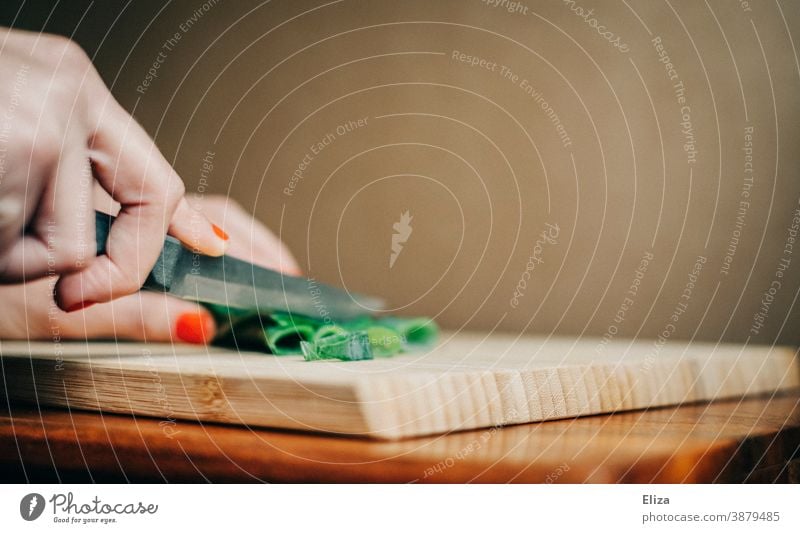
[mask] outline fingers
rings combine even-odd
[[[159,255],[167,229],[184,243],[201,253],[216,255],[224,253],[226,241],[209,222],[189,208],[185,201],[183,183],[141,127],[108,94],[106,102],[95,102],[93,109],[101,110],[102,114],[92,116],[97,125],[90,141],[90,150],[95,176],[100,184],[121,207],[109,234],[105,255],[97,257],[85,270],[63,276],[56,287],[56,300],[60,308],[67,310],[81,309],[95,302],[105,302],[137,291],[143,283]]]
[[[87,308],[80,312],[68,313],[63,314],[63,329],[66,337],[76,339],[92,339],[101,338],[155,342],[166,342],[204,344],[210,342],[215,333],[215,323],[210,313],[195,303],[180,300],[156,293],[141,292]]]
[[[4,277],[7,281],[31,280],[46,275],[83,269],[95,255],[94,220],[91,204],[92,180],[89,161],[86,156],[85,139],[79,135],[73,135],[65,141],[60,149],[56,164],[48,171],[54,175],[45,180],[45,188],[38,200],[34,219],[23,237],[15,242],[6,253]]]
[[[168,231],[201,254],[220,255],[225,252],[226,240],[224,233],[190,209],[183,198],[183,183],[144,131],[114,99],[86,55],[77,45],[65,38],[16,33],[4,35],[3,75],[9,83],[0,84],[1,112],[14,132],[8,151],[0,159],[4,162],[0,182],[0,280],[7,282],[34,278],[48,273],[63,274],[56,288],[58,305],[63,309],[80,309],[94,302],[102,302],[137,291],[155,262],[162,247],[164,234]],[[92,210],[85,184],[87,158],[92,160],[97,180],[121,206],[106,244],[107,254],[98,260],[88,261],[94,255]],[[3,105],[13,98],[14,108]]]
[[[22,281],[26,276],[26,265],[28,269],[27,278],[34,278],[42,275],[46,270],[47,249],[44,241],[36,236],[25,235],[25,229],[36,210],[36,205],[43,192],[34,179],[27,179],[25,168],[11,169],[5,180],[0,179],[0,280],[5,283]],[[45,165],[42,172],[51,172],[52,165]],[[19,177],[13,176],[11,172],[23,174]]]
[[[291,275],[300,276],[302,272],[293,256],[283,242],[261,223],[243,209],[238,203],[222,196],[213,196],[202,202],[202,210],[209,219],[223,226],[233,237],[227,253],[244,260]]]
[[[181,241],[186,247],[198,253],[213,256],[220,256],[224,254],[228,246],[229,236],[222,228],[208,220],[202,213],[192,208],[183,196],[177,206],[169,227],[169,234]]]
[[[0,275],[3,281],[30,280],[50,272],[74,269],[78,253],[76,240],[83,231],[75,227],[79,213],[75,207],[78,183],[87,158],[85,115],[85,81],[93,69],[88,58],[77,45],[64,38],[11,31],[5,35],[1,70],[5,81],[0,92],[14,97],[14,107],[3,109],[2,113],[10,134],[1,158],[4,166],[0,175],[1,221],[0,240]],[[64,183],[53,183],[68,176]]]
[[[38,207],[37,222],[41,227],[36,229],[37,234],[44,236],[49,252],[53,256],[48,263],[51,274],[80,270],[90,264],[96,253],[94,218],[92,206],[92,192],[93,180],[90,164],[86,153],[85,136],[74,135],[65,144],[55,177],[49,181]]]
[[[119,203],[113,200],[107,191],[96,181],[93,184],[93,203],[95,210],[115,216],[119,213],[120,207]]]
[[[52,340],[56,338],[66,340],[111,339],[185,343],[208,343],[215,334],[215,324],[209,312],[196,304],[168,297],[162,294],[145,292],[127,296],[108,303],[95,305],[80,312],[68,313],[54,309],[52,294],[54,278],[49,277],[28,283],[13,285],[0,285],[0,299],[4,304],[4,313],[0,325],[0,339]]]

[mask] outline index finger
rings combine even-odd
[[[98,302],[103,302],[137,291],[142,285],[159,255],[167,230],[200,253],[219,256],[225,251],[226,243],[210,223],[202,217],[189,216],[193,212],[185,201],[183,183],[146,133],[109,95],[108,111],[97,119],[98,126],[90,140],[90,151],[95,177],[101,185],[121,207],[109,234],[105,255],[99,257],[84,270],[63,276],[56,286],[56,301],[63,310],[76,310]]]

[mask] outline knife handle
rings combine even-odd
[[[185,249],[177,239],[167,236],[160,254],[152,270],[148,276],[142,288],[157,291],[164,292],[170,289],[174,276],[175,268]],[[105,255],[111,227],[116,217],[95,210],[96,255]]]

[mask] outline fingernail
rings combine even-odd
[[[64,310],[68,313],[74,312],[80,310],[87,308],[97,303],[97,302],[88,300],[81,302],[68,307]]]
[[[210,314],[206,312],[198,311],[200,312],[189,312],[181,314],[178,318],[176,324],[176,334],[179,339],[187,343],[200,344],[205,344],[210,340],[214,327],[214,321]]]
[[[229,240],[229,235],[218,226],[216,224],[212,224],[212,228],[215,234],[220,238],[225,241]]]

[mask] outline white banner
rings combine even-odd
[[[412,532],[420,530],[513,532],[551,527],[561,531],[587,530],[644,531],[800,531],[800,489],[796,486],[758,485],[602,485],[448,485],[432,486],[408,485],[7,485],[1,487],[0,531],[18,532],[51,530],[70,531],[161,531],[171,528],[224,529],[231,532],[261,530],[333,531]]]

